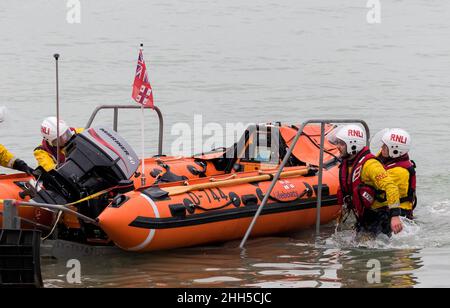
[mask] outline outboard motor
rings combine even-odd
[[[56,204],[65,204],[79,200],[102,190],[115,187],[115,193],[121,193],[134,189],[133,182],[130,178],[134,175],[139,165],[139,158],[129,144],[113,130],[103,127],[87,128],[83,133],[75,135],[66,147],[66,160],[60,167],[41,176],[45,189],[39,191],[33,200],[37,202]],[[97,217],[108,203],[108,195],[77,204],[78,212],[93,218]],[[85,225],[80,221],[81,227]]]

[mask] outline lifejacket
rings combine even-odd
[[[344,200],[353,210],[358,219],[362,219],[365,209],[370,208],[375,200],[378,191],[373,187],[362,182],[361,177],[362,168],[369,159],[377,159],[370,151],[368,147],[364,147],[352,161],[351,170],[349,174],[349,160],[343,160],[340,166],[339,173],[340,189],[338,192],[338,201],[340,205],[344,205]]]
[[[384,164],[386,170],[392,169],[398,167],[404,168],[408,171],[409,175],[409,179],[407,196],[400,198],[400,203],[407,202],[411,202],[413,206],[413,210],[415,208],[417,203],[416,192],[416,165],[414,161],[410,160],[408,154],[407,154],[398,158],[389,161]]]
[[[56,162],[57,154],[57,147],[52,146],[44,139],[43,138],[41,145],[36,149],[40,149],[39,148],[45,151],[50,154],[55,162]],[[65,155],[63,151],[62,152],[63,146],[62,148],[61,146],[59,155],[60,161],[60,163],[64,163],[65,161]],[[69,129],[75,134],[77,133],[77,129],[70,127]]]
[[[56,163],[57,151],[57,147],[54,147],[49,144],[46,140],[42,140],[40,147],[42,149],[50,154]],[[60,155],[59,153],[60,163],[66,162],[65,161],[65,156],[62,150],[62,148],[60,148]]]

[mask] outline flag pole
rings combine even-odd
[[[141,156],[141,186],[145,186],[146,185],[145,166],[144,162],[145,154],[145,149],[144,145],[145,137],[144,132],[145,128],[144,121],[144,104],[142,104],[141,107]],[[143,43],[141,43],[140,46],[140,50],[142,53],[143,49]]]
[[[141,105],[141,151],[142,155],[141,168],[142,175],[141,176],[141,186],[145,186],[146,184],[145,168],[144,161],[145,155],[144,150],[145,152],[144,142],[145,138],[144,137],[144,129],[145,131],[144,124],[144,107],[145,106]]]
[[[59,138],[60,134],[59,127],[59,118],[60,120],[59,113],[59,87],[58,68],[58,60],[60,55],[56,53],[54,55],[56,67],[56,116],[57,122],[56,126],[57,134],[57,152],[56,163],[56,167],[58,167],[60,162],[60,145]]]

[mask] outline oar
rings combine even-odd
[[[271,180],[274,176],[271,174],[263,174],[265,175],[254,176],[222,181],[218,182],[212,182],[196,184],[188,186],[178,186],[161,188],[165,191],[168,192],[169,196],[180,194],[195,190],[200,190],[218,187],[228,186],[254,182],[264,181]],[[310,168],[304,168],[293,171],[287,171],[281,173],[280,178],[283,178],[291,176],[300,176],[308,174]]]

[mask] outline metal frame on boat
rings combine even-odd
[[[304,128],[309,124],[321,124],[321,129],[319,167],[317,201],[316,234],[319,234],[320,230],[320,212],[322,201],[322,188],[323,162],[325,130],[325,124],[340,124],[359,123],[363,125],[366,131],[366,143],[369,144],[370,134],[370,130],[366,122],[362,120],[356,119],[314,119],[303,122],[296,134],[276,174],[273,179],[269,188],[250,225],[240,245],[240,249],[244,248],[246,242],[263,208],[266,204],[272,191],[282,172],[287,162],[291,156],[296,144],[303,133]]]
[[[141,109],[141,106],[137,105],[100,105],[95,108],[90,117],[85,127],[86,128],[90,128],[95,118],[100,110],[109,109],[113,109],[114,114],[113,117],[113,130],[117,132],[118,130],[118,113],[119,109]],[[163,139],[163,135],[164,123],[162,114],[160,110],[157,106],[152,107],[154,108],[144,107],[144,111],[146,109],[154,110],[157,113],[159,122],[159,132],[158,151],[158,155],[162,155]]]

